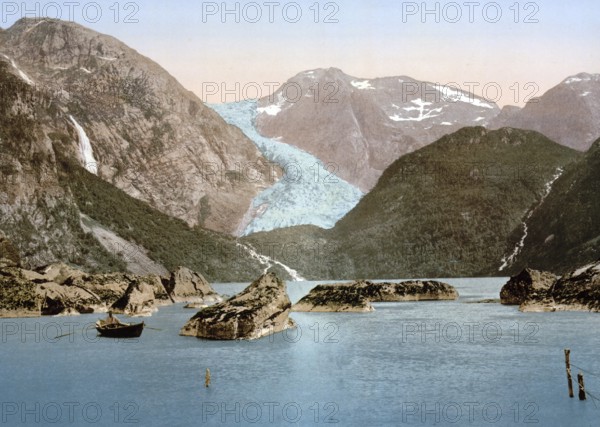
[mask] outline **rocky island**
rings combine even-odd
[[[503,304],[519,304],[519,310],[525,312],[583,311],[600,312],[600,260],[572,271],[560,277],[555,276],[549,273],[532,270],[525,270],[518,275],[511,278],[502,289],[500,295]]]
[[[181,330],[180,335],[207,339],[228,340],[245,339],[249,340],[256,339],[290,328],[295,327],[294,321],[288,317],[292,306],[286,291],[286,284],[273,273],[267,273],[260,277],[240,293],[225,301],[203,309],[193,316]]]
[[[448,284],[436,281],[408,281],[397,283],[376,283],[361,280],[351,283],[320,285],[314,288],[304,297],[293,306],[293,311],[304,312],[363,312],[374,311],[371,302],[392,302],[438,300],[456,300],[459,296],[455,288]]]

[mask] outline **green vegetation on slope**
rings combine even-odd
[[[566,168],[562,176],[555,184],[552,192],[528,222],[529,231],[523,250],[518,259],[516,265],[551,271],[561,275],[575,266],[579,266],[598,260],[600,256],[600,138],[593,145],[583,158]]]
[[[309,240],[313,243],[325,241],[327,249],[321,259],[312,266],[306,259],[299,260],[282,252],[280,259],[310,278],[358,279],[363,278],[438,277],[497,275],[501,258],[512,250],[521,237],[521,224],[530,210],[538,204],[544,194],[546,185],[561,167],[575,160],[579,154],[573,150],[560,146],[537,132],[506,128],[496,131],[488,131],[482,127],[464,128],[396,161],[386,170],[373,190],[331,230],[304,235],[305,229],[299,227],[248,236],[248,240],[257,244],[273,241],[290,243]]]
[[[234,281],[253,280],[262,273],[256,261],[250,258],[243,249],[237,247],[235,238],[197,227],[191,228],[183,221],[169,216],[158,211],[147,204],[132,197],[68,160],[64,159],[60,161],[62,167],[61,180],[63,185],[69,187],[75,198],[81,212],[87,215],[125,239],[140,245],[148,250],[148,256],[155,261],[160,263],[170,270],[182,265],[202,273],[209,281]]]

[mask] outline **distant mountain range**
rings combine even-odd
[[[280,260],[299,270],[305,277],[366,278],[393,278],[497,275],[509,273],[515,265],[499,273],[504,257],[511,253],[522,237],[522,222],[543,202],[561,170],[581,156],[578,152],[555,143],[537,132],[506,128],[490,132],[482,127],[464,128],[395,161],[384,173],[374,188],[331,231],[307,227],[292,228],[248,236],[246,242],[264,247],[269,242],[291,245],[301,243],[303,247],[320,246],[323,250],[321,262],[313,265],[295,254]]]
[[[0,35],[0,229],[17,247],[28,268],[60,260],[90,271],[166,272],[181,264],[199,271],[212,280],[247,280],[271,268],[286,277],[321,279],[505,275],[527,266],[560,272],[599,257],[599,147],[600,75],[580,74],[568,78],[523,108],[499,106],[469,93],[404,76],[373,79],[355,78],[335,68],[303,71],[267,98],[208,108],[161,67],[115,39],[70,22],[22,19]]]
[[[335,68],[305,71],[291,78],[273,94],[260,100],[256,123],[260,133],[298,147],[335,166],[336,174],[364,191],[371,190],[384,170],[397,158],[424,146],[464,126],[487,125],[500,111],[497,105],[469,93],[404,76],[372,79],[362,79],[350,76]]]
[[[489,127],[494,129],[507,126],[519,128],[535,130],[542,133],[551,139],[563,145],[582,151],[588,150],[594,141],[600,137],[600,74],[593,74],[582,73],[569,77],[549,90],[540,97],[532,99],[524,108],[505,107],[500,115],[491,122]]]

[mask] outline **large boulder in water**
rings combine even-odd
[[[391,302],[437,300],[454,300],[458,298],[458,293],[455,288],[446,283],[434,281],[409,281],[397,283],[376,283],[361,280],[352,283],[321,285],[314,288],[293,307],[293,311],[316,312],[359,312],[374,311],[371,302]]]
[[[294,322],[289,317],[291,303],[286,291],[286,284],[273,273],[267,273],[255,281],[240,293],[224,302],[205,308],[192,317],[180,331],[180,335],[211,339],[227,340],[242,339],[257,339],[295,326]]]
[[[552,285],[557,281],[558,277],[551,273],[526,268],[517,275],[513,276],[502,288],[500,292],[500,299],[502,304],[509,305],[518,305],[531,300],[537,300],[544,297]]]
[[[600,261],[584,266],[564,275],[559,279],[548,289],[546,293],[537,297],[524,302],[520,307],[521,311],[529,312],[546,311],[585,311],[600,312]]]
[[[169,279],[162,281],[167,293],[174,302],[179,302],[196,303],[201,304],[207,302],[219,302],[223,300],[214,290],[203,276],[185,267],[180,267],[172,272]]]
[[[155,283],[153,283],[153,276],[147,277],[137,277],[133,278],[130,284],[122,297],[117,300],[111,307],[112,312],[135,316],[148,316],[157,311],[155,295],[154,291]]]

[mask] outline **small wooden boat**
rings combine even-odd
[[[137,324],[115,323],[109,324],[102,320],[99,320],[96,324],[96,328],[98,332],[101,336],[113,338],[136,338],[141,336],[144,326],[144,322],[138,323]]]

